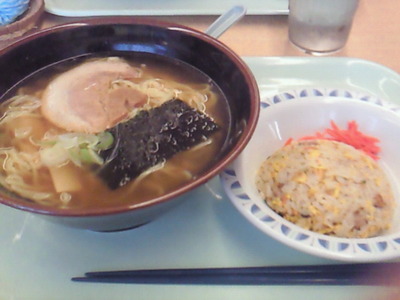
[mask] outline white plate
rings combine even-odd
[[[245,149],[233,163],[221,173],[221,179],[225,190],[233,203],[246,219],[263,232],[281,242],[301,251],[326,258],[354,262],[364,262],[381,261],[400,257],[400,224],[399,220],[400,204],[400,161],[398,157],[400,146],[396,137],[400,135],[400,105],[349,89],[314,88],[291,90],[261,99],[261,108],[260,117],[254,135]],[[386,172],[392,184],[397,206],[391,230],[383,235],[377,237],[361,239],[351,239],[329,236],[305,230],[284,219],[267,206],[258,193],[255,184],[256,173],[264,160],[284,145],[289,138],[296,139],[322,131],[330,126],[331,119],[341,128],[345,128],[348,121],[355,121],[364,133],[378,138],[381,149],[379,164]]]
[[[120,15],[145,16],[168,15],[218,15],[224,12],[231,7],[242,3],[235,0],[221,0],[217,1],[211,0],[203,0],[199,1],[195,0],[190,1],[184,0],[91,0],[45,0],[45,5],[46,11],[56,15],[72,17],[85,16]],[[280,15],[288,13],[288,0],[245,0],[242,4],[246,6],[248,15]]]
[[[202,187],[190,194],[186,202],[154,222],[134,230],[116,233],[97,233],[67,228],[46,222],[40,218],[5,207],[0,205],[0,300],[41,300],[45,299],[60,300],[85,300],[89,299],[104,300],[114,299],[123,300],[163,300],[167,299],[212,300],[223,299],[238,300],[249,299],[256,300],[289,299],[320,300],[322,294],[324,300],[362,299],[377,299],[373,295],[385,292],[385,288],[351,286],[345,287],[331,287],[315,286],[307,287],[267,286],[183,286],[91,284],[73,283],[69,279],[87,271],[132,268],[202,267],[211,266],[248,266],[334,263],[329,260],[312,256],[293,249],[264,235],[240,215],[225,195],[221,201],[213,198],[206,188]],[[374,63],[356,59],[338,58],[289,58],[285,57],[267,58],[252,57],[244,59],[254,72],[263,97],[303,86],[322,86],[356,90],[385,99],[400,99],[400,75]],[[224,194],[218,178],[209,183],[217,193]]]

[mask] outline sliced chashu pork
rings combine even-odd
[[[138,71],[121,59],[113,58],[86,62],[60,75],[50,82],[43,94],[42,109],[43,115],[51,122],[57,126],[70,131],[93,133],[100,132],[112,127],[125,118],[129,112],[134,108],[143,106],[147,100],[147,96],[139,91],[125,86],[111,88],[111,84],[114,80],[121,79],[128,79],[137,78],[139,75]]]

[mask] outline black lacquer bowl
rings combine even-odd
[[[199,177],[174,191],[157,198],[138,204],[127,204],[123,206],[69,212],[61,209],[42,207],[6,193],[0,194],[0,202],[6,205],[43,216],[50,220],[76,227],[100,231],[113,231],[135,227],[149,222],[181,201],[188,192],[205,183],[215,176],[228,164],[234,160],[247,144],[255,128],[259,113],[259,94],[256,82],[250,70],[237,54],[217,40],[201,32],[180,25],[143,19],[116,17],[90,19],[76,23],[66,24],[34,33],[0,51],[0,92],[3,102],[8,91],[26,77],[53,64],[75,57],[108,53],[116,56],[134,52],[143,52],[180,60],[198,69],[210,77],[220,88],[228,101],[232,122],[229,132],[229,146],[221,152],[214,164]]]

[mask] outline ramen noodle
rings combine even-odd
[[[0,135],[0,183],[2,187],[38,204],[74,210],[122,205],[126,203],[136,203],[159,197],[194,179],[212,165],[225,146],[228,126],[220,126],[230,122],[227,102],[219,89],[210,78],[196,69],[180,62],[153,55],[137,54],[136,56],[123,58],[115,57],[96,58],[62,63],[40,72],[19,85],[14,91],[14,95],[1,104]],[[177,130],[174,122],[186,116],[191,119],[191,123],[181,121]],[[142,152],[129,153],[132,145],[140,145]],[[117,176],[122,176],[115,183],[109,184]],[[162,139],[162,147],[155,142]],[[124,151],[116,151],[126,144]],[[177,140],[181,141],[179,147],[175,145]],[[137,140],[136,144],[124,142]],[[109,165],[117,160],[119,165]],[[116,153],[125,157],[115,157]],[[168,115],[168,119],[159,116]],[[184,136],[191,141],[184,141]]]

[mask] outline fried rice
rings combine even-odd
[[[346,144],[328,140],[305,140],[292,143],[278,150],[263,162],[256,177],[256,185],[260,194],[269,206],[273,210],[284,218],[306,229],[323,234],[349,238],[364,238],[378,235],[390,228],[393,217],[395,202],[388,178],[377,162],[362,152]]]

